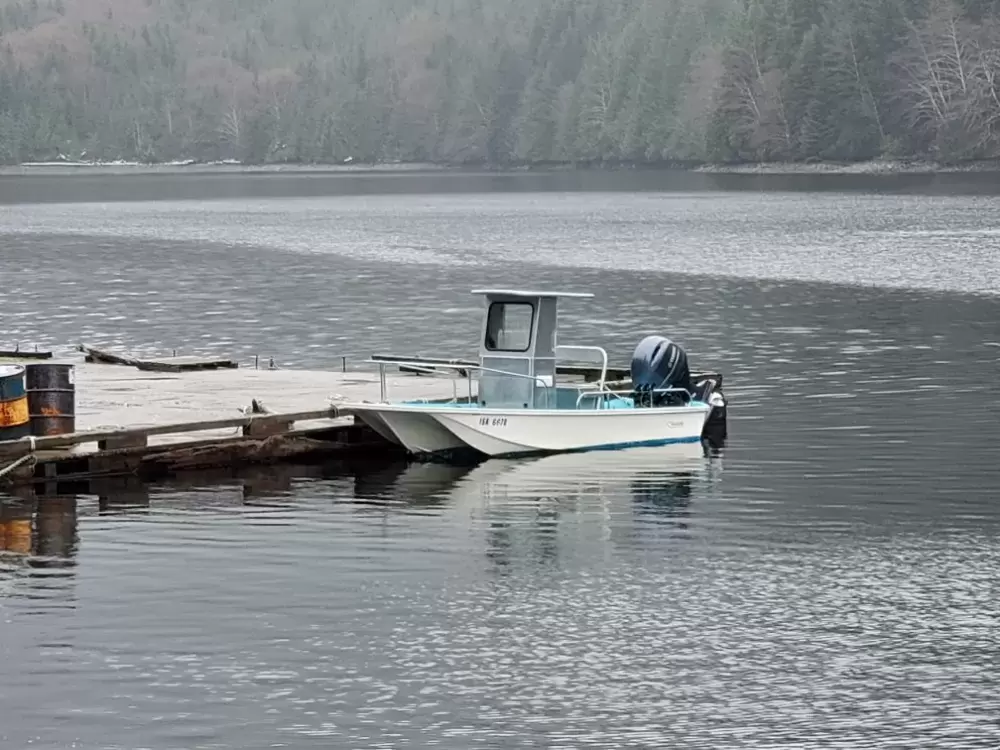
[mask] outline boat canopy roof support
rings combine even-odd
[[[481,295],[532,298],[591,298],[595,295],[591,293],[550,291],[525,290],[505,289],[474,289],[470,293]]]

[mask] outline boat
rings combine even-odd
[[[646,336],[632,355],[630,387],[614,388],[607,382],[608,354],[600,345],[558,345],[558,306],[561,300],[593,298],[592,293],[503,289],[476,289],[471,292],[484,298],[478,365],[462,361],[435,360],[434,370],[449,369],[465,375],[469,383],[469,396],[441,401],[389,401],[386,391],[386,365],[393,364],[412,370],[427,366],[418,361],[383,358],[368,360],[379,365],[381,389],[380,402],[340,403],[341,413],[352,414],[388,441],[403,446],[410,454],[428,456],[467,453],[489,457],[509,457],[699,442],[712,411],[725,408],[725,400],[711,377],[693,384],[684,349],[663,336]],[[597,359],[601,372],[596,382],[564,383],[557,378],[557,361],[568,357]]]

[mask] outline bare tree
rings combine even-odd
[[[745,35],[743,42],[729,50],[726,61],[728,83],[720,94],[720,109],[725,112],[730,123],[734,140],[750,151],[749,155],[758,160],[786,157],[791,148],[791,134],[782,96],[783,71],[776,68],[767,69],[763,65],[755,35],[751,32]]]
[[[955,0],[934,0],[927,18],[920,24],[907,19],[909,30],[905,44],[892,61],[899,101],[906,120],[940,156],[959,158],[991,154],[997,144],[993,128],[1000,110],[994,97],[997,62],[995,27],[989,23],[978,28],[963,18]]]

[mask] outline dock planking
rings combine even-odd
[[[21,459],[31,458],[4,478],[9,482],[135,474],[147,478],[157,478],[181,471],[337,456],[358,449],[387,452],[391,447],[336,408],[337,402],[378,400],[381,391],[378,373],[293,370],[220,369],[173,373],[152,372],[85,362],[76,364],[76,434],[0,443],[0,471]],[[450,378],[417,378],[403,374],[385,379],[394,398],[439,400],[467,396],[468,382]]]
[[[237,417],[255,399],[273,414],[303,412],[327,407],[331,402],[355,400],[378,400],[380,393],[378,373],[241,368],[232,370],[155,373],[85,364],[76,367],[77,428],[88,430],[128,427],[141,427],[195,421],[206,421]],[[391,393],[398,398],[443,398],[452,396],[457,386],[459,396],[463,395],[464,383],[444,378],[418,378],[400,375],[386,379]]]

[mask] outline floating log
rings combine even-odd
[[[0,350],[0,359],[31,360],[42,360],[51,359],[54,354],[50,351],[24,351],[16,349],[14,350]]]
[[[86,345],[81,344],[76,348],[85,354],[86,362],[121,365],[133,367],[145,371],[172,372],[184,372],[204,370],[227,369],[238,369],[238,363],[232,360],[221,358],[207,358],[191,356],[174,356],[162,358],[140,358],[128,355],[122,355]]]
[[[123,355],[118,355],[107,351],[81,344],[76,348],[85,354],[85,361],[92,363],[115,364],[129,366],[134,366],[138,360],[132,357]]]

